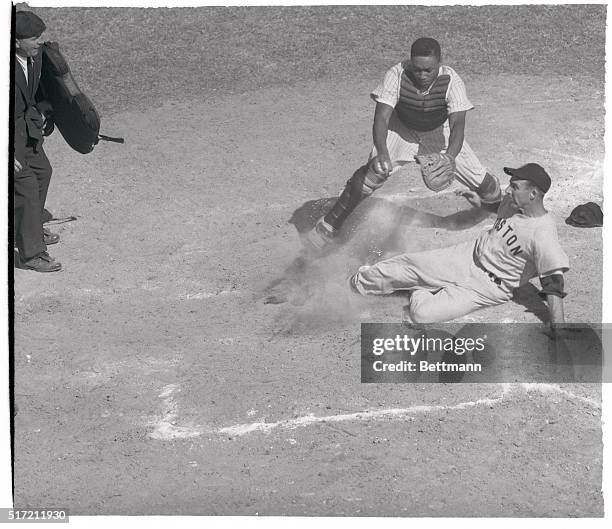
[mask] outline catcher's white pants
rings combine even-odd
[[[431,131],[424,132],[411,129],[402,124],[394,112],[390,119],[387,140],[387,146],[394,171],[409,162],[414,162],[415,155],[445,152],[447,147],[450,134],[450,128],[448,120],[441,126]],[[477,188],[482,182],[487,172],[465,139],[462,148],[455,161],[458,178],[463,184],[472,189]],[[370,154],[369,162],[377,156],[377,148],[373,147]]]
[[[497,284],[488,276],[486,272],[475,264],[473,257],[474,241],[469,241],[455,246],[411,254],[403,254],[381,261],[373,266],[362,266],[351,279],[352,286],[363,295],[370,294],[380,295],[389,294],[399,290],[412,290],[408,310],[413,323],[430,323],[447,321],[460,317],[480,308],[501,304],[511,299],[511,290]]]

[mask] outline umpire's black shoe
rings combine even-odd
[[[43,238],[44,242],[46,245],[50,245],[55,244],[59,242],[60,238],[59,234],[53,233],[47,229],[43,229]]]
[[[59,262],[55,261],[47,252],[42,252],[37,255],[25,261],[21,261],[21,268],[26,269],[33,270],[39,272],[55,272],[61,270],[62,266]]]

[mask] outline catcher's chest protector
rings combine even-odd
[[[91,152],[99,139],[100,118],[93,104],[86,95],[81,92],[76,83],[65,60],[59,50],[58,44],[53,42],[46,42],[42,47],[42,68],[40,84],[44,100],[52,105],[52,115],[55,123],[68,145],[78,152],[84,154]]]
[[[448,118],[446,95],[450,81],[450,76],[446,74],[440,75],[426,94],[420,94],[408,74],[406,69],[402,74],[399,100],[395,108],[399,118],[406,127],[420,131],[431,131],[442,125]]]

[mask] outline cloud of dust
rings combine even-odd
[[[349,285],[349,279],[363,264],[372,264],[380,260],[384,254],[391,250],[389,243],[390,236],[396,229],[402,213],[402,209],[386,201],[379,201],[362,212],[356,211],[357,223],[353,222],[347,223],[339,237],[339,244],[329,255],[309,261],[298,256],[286,270],[282,278],[275,286],[279,299],[286,300],[288,309],[281,314],[280,318],[286,320],[285,330],[301,331],[330,329],[334,326],[353,322],[357,323],[368,318],[368,299],[354,292]]]
[[[474,209],[463,210],[447,216],[441,216],[417,210],[400,203],[383,199],[371,199],[363,202],[348,219],[338,237],[336,248],[327,256],[312,260],[297,257],[276,282],[273,290],[277,299],[271,303],[286,303],[287,309],[280,314],[286,331],[330,329],[338,324],[363,321],[369,319],[368,309],[371,305],[371,300],[353,292],[349,285],[349,278],[363,265],[371,265],[383,259],[406,252],[417,252],[431,248],[432,228],[451,231],[470,228],[484,218],[482,212]]]

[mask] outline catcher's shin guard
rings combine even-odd
[[[486,204],[492,204],[500,202],[502,197],[501,187],[498,178],[487,172],[482,182],[476,191],[482,202]]]
[[[303,238],[303,244],[306,252],[305,257],[308,258],[316,258],[326,255],[333,247],[333,240],[337,231],[322,218],[321,217],[310,231],[305,234]]]
[[[382,186],[390,174],[378,174],[372,169],[373,159],[370,163],[359,168],[348,181],[342,193],[332,208],[324,217],[325,222],[332,226],[335,230],[339,230],[344,222],[361,201],[368,197],[377,189]]]

